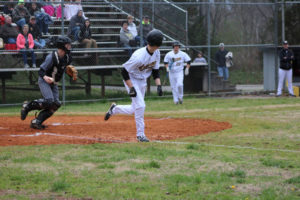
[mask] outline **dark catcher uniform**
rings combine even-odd
[[[66,66],[71,64],[72,58],[70,54],[70,50],[65,47],[66,44],[71,44],[71,40],[67,37],[61,36],[56,40],[57,48],[65,51],[65,54],[63,58],[59,58],[57,51],[54,51],[48,55],[43,63],[41,64],[39,72],[38,84],[43,98],[41,99],[34,100],[30,102],[25,101],[22,108],[21,113],[21,120],[25,120],[29,111],[36,110],[41,110],[36,118],[31,121],[31,128],[38,129],[43,129],[46,127],[42,123],[47,119],[53,115],[55,111],[57,111],[61,105],[59,98],[58,82],[60,81],[66,69]],[[44,78],[45,75],[49,77],[52,77],[54,81],[50,84],[45,81]]]

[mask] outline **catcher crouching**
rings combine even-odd
[[[21,120],[25,120],[29,112],[33,110],[38,110],[40,111],[36,118],[31,121],[30,127],[36,129],[43,129],[46,127],[42,123],[50,117],[60,108],[61,104],[59,100],[58,82],[60,81],[62,77],[64,72],[65,72],[75,80],[77,79],[77,71],[74,66],[70,65],[72,61],[71,52],[71,39],[64,36],[59,36],[56,41],[57,50],[52,52],[47,56],[45,60],[40,66],[38,82],[39,87],[43,98],[35,100],[29,102],[25,101],[23,104],[21,112]]]

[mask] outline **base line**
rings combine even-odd
[[[300,151],[295,150],[281,149],[276,149],[260,148],[245,146],[233,145],[235,146],[227,145],[221,145],[205,143],[197,143],[197,144],[205,146],[214,147],[221,147],[235,149],[247,149],[261,151],[272,151],[285,152],[296,153],[300,153]],[[184,142],[180,142],[164,141],[154,140],[150,142],[152,142],[166,144],[176,144],[180,145],[195,144],[195,143]]]

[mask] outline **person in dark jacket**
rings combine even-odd
[[[95,39],[92,39],[92,33],[90,27],[90,21],[89,19],[85,19],[85,24],[81,29],[78,36],[79,40],[80,43],[86,47],[84,48],[89,48],[87,49],[94,48],[98,48],[97,45],[97,44]],[[98,57],[97,53],[93,53],[94,58],[92,60],[96,61],[95,62],[95,64],[98,64]],[[86,56],[88,56],[87,52],[85,55]]]
[[[143,29],[139,31],[142,31],[143,35],[143,40],[144,44],[141,45],[143,46],[147,45],[147,42],[146,37],[148,33],[152,30],[153,30],[152,24],[150,23],[149,18],[148,16],[144,16],[142,22],[142,27],[140,24],[140,29]]]
[[[46,41],[40,37],[42,36],[39,28],[36,23],[36,18],[35,16],[31,16],[30,18],[29,25],[29,33],[31,33],[33,37],[35,46],[37,48],[44,48],[46,44]]]
[[[224,43],[220,43],[219,45],[219,49],[215,55],[215,59],[217,63],[218,75],[218,76],[223,78],[224,80],[228,80],[229,76],[229,71],[227,67],[226,66],[226,59],[225,57],[228,52],[228,51],[224,49]]]
[[[24,5],[24,0],[19,0],[18,4],[14,9],[12,13],[13,22],[15,22],[20,28],[21,31],[23,27],[28,21],[29,23],[30,14],[26,7]]]
[[[75,15],[71,18],[70,23],[68,30],[68,36],[72,37],[76,41],[78,41],[79,38],[78,37],[80,29],[84,26],[85,20],[83,16],[83,14],[82,10],[79,10],[77,14],[78,15]]]
[[[15,44],[16,43],[16,39],[18,35],[18,31],[15,23],[15,26],[13,26],[11,17],[10,16],[6,16],[5,21],[6,22],[2,27],[0,34],[3,39],[5,43],[11,44]]]
[[[48,28],[50,24],[53,24],[53,20],[51,18],[46,12],[42,12],[37,3],[31,3],[31,7],[30,7],[29,11],[31,15],[36,17],[36,23],[39,27],[40,32],[44,34],[44,35],[48,35]]]
[[[280,52],[279,55],[280,61],[280,65],[278,73],[279,73],[277,96],[281,96],[282,94],[282,90],[284,82],[285,78],[286,79],[288,83],[288,87],[289,95],[293,97],[295,97],[293,90],[292,81],[292,67],[294,59],[295,59],[292,50],[289,49],[288,41],[284,41],[283,43],[283,47]]]
[[[9,15],[11,16],[15,6],[14,0],[9,0],[9,2],[4,4],[3,10],[4,14]]]

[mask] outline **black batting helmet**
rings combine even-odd
[[[149,45],[152,46],[161,46],[162,44],[163,39],[163,35],[162,32],[156,29],[153,30],[148,33],[146,38]]]
[[[71,44],[72,42],[70,38],[66,36],[59,36],[56,40],[56,46],[58,49],[62,49],[63,50],[67,52],[65,53],[69,53],[69,50],[64,46],[67,44]]]
[[[176,45],[177,46],[181,47],[180,43],[178,41],[174,41],[173,44],[173,49]]]

